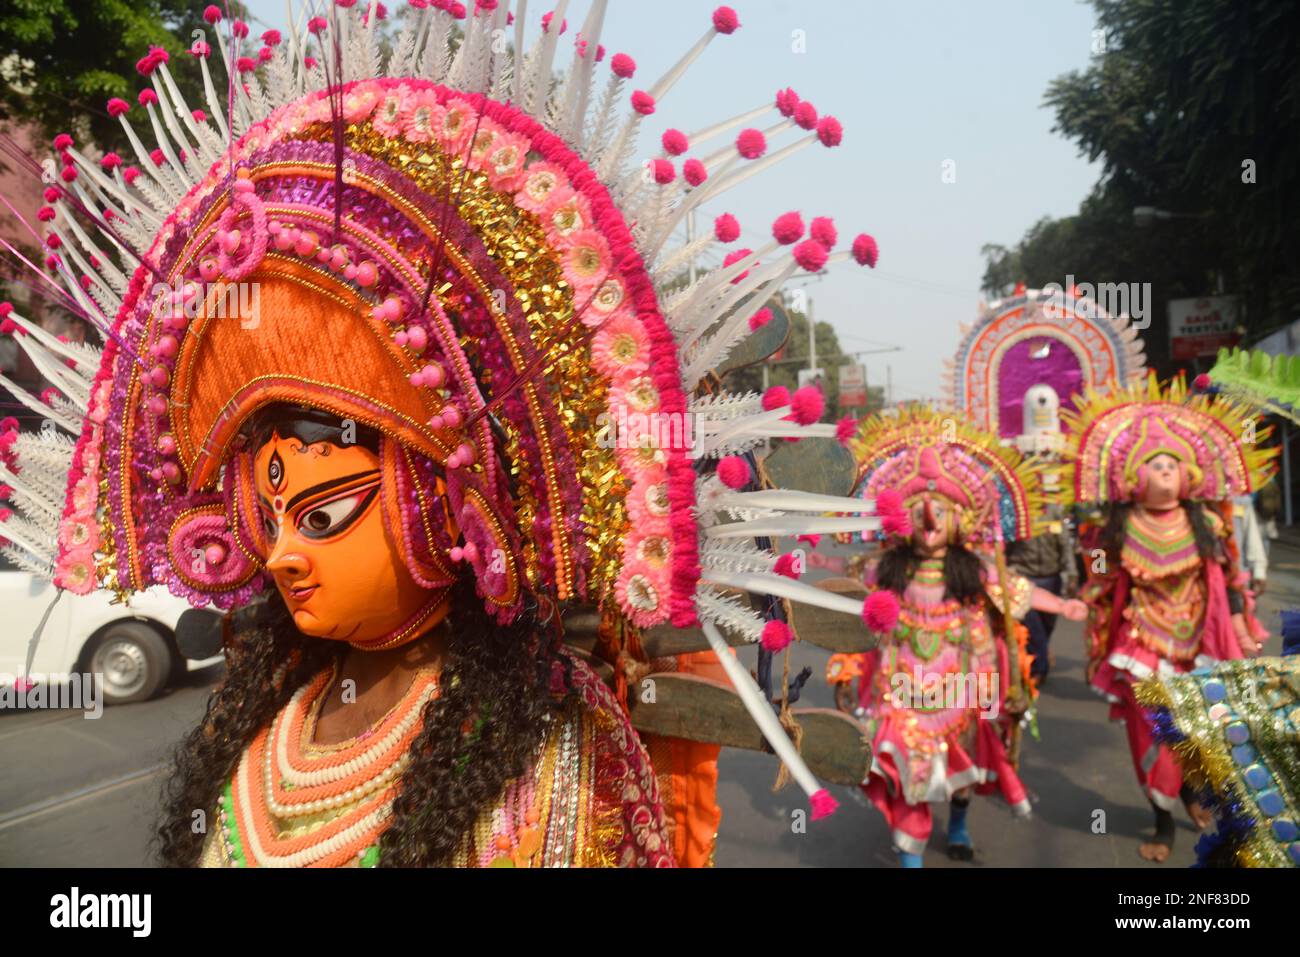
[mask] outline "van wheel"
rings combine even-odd
[[[89,657],[89,671],[101,676],[105,704],[112,705],[143,701],[153,697],[162,689],[172,669],[172,655],[164,639],[152,628],[140,622],[127,620],[112,624],[96,639]]]

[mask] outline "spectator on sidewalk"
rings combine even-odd
[[[1240,566],[1249,576],[1251,589],[1257,594],[1262,594],[1266,586],[1268,563],[1267,551],[1252,497],[1247,495],[1232,499],[1234,538],[1240,559]]]
[[[1010,544],[1006,551],[1009,567],[1036,585],[1058,596],[1069,598],[1073,596],[1077,587],[1077,571],[1073,538],[1059,508],[1052,506],[1050,532]],[[1036,683],[1041,684],[1047,677],[1051,664],[1049,642],[1056,623],[1056,616],[1032,609],[1023,620],[1029,632],[1028,649],[1033,658],[1030,671]]]

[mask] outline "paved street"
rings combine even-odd
[[[221,675],[219,667],[196,672],[157,701],[109,709],[99,721],[65,713],[0,714],[0,866],[145,866],[163,761],[177,740],[200,719],[207,691]],[[997,799],[977,799],[969,821],[977,852],[974,864],[952,864],[942,852],[943,811],[926,857],[926,866],[1091,867],[1156,867],[1136,857],[1137,838],[1151,827],[1151,814],[1134,781],[1121,726],[1106,723],[1104,705],[1084,686],[1080,626],[1062,621],[1053,640],[1057,665],[1040,698],[1041,741],[1026,740],[1021,774],[1035,798],[1035,818],[1017,822]],[[716,860],[719,866],[894,866],[883,820],[856,788],[832,788],[842,807],[832,818],[807,825],[806,834],[792,830],[792,811],[806,806],[794,784],[774,795],[771,789],[777,765],[769,755],[727,750],[720,763],[720,795],[724,813]],[[1276,637],[1280,607],[1300,607],[1300,537],[1273,543],[1269,590],[1262,602],[1262,618]],[[827,654],[806,644],[794,650],[792,672],[806,664],[814,669],[801,705],[833,706],[822,678]],[[1177,841],[1169,868],[1191,864],[1196,836],[1181,813]],[[1091,826],[1098,810],[1105,812],[1105,834],[1094,834]],[[1265,650],[1276,655],[1281,644],[1275,636]],[[751,665],[753,652],[741,652]]]

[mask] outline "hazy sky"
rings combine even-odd
[[[767,240],[772,219],[789,210],[834,217],[844,244],[861,230],[875,235],[882,253],[874,273],[847,263],[809,287],[817,319],[833,322],[845,350],[868,349],[881,342],[901,346],[903,351],[865,358],[871,382],[884,384],[887,363],[892,369],[895,399],[938,395],[941,359],[955,350],[958,323],[975,318],[984,263],[978,251],[986,241],[1013,245],[1039,217],[1073,214],[1100,174],[1069,142],[1050,131],[1054,116],[1040,104],[1050,79],[1088,63],[1095,20],[1090,5],[1072,0],[893,0],[731,0],[743,27],[730,37],[718,37],[645,125],[647,156],[658,151],[658,135],[669,126],[689,132],[770,101],[776,90],[788,86],[845,125],[844,144],[831,152],[818,145],[717,199],[702,224],[723,211],[737,215],[746,245],[756,247]],[[634,88],[647,88],[706,30],[714,3],[701,0],[611,0],[602,41],[610,52],[627,52],[639,63]],[[253,14],[266,26],[284,26],[284,0],[251,0]],[[568,41],[586,15],[586,0],[570,4]],[[554,4],[532,2],[527,17],[534,22]],[[956,182],[943,182],[944,162],[954,162]],[[796,137],[789,133],[772,143],[773,150]]]

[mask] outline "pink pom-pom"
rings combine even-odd
[[[802,128],[811,131],[816,128],[819,120],[819,114],[813,105],[807,101],[802,101],[795,106],[793,113],[793,118],[796,124]]]
[[[791,554],[781,554],[776,560],[773,567],[773,573],[796,580],[800,577],[801,571],[798,561],[795,555]]]
[[[859,264],[875,268],[878,260],[878,247],[875,239],[869,235],[864,233],[858,235],[853,242],[852,251],[854,258]]]
[[[887,488],[880,491],[876,498],[876,510],[878,514],[896,513],[903,510],[903,500],[901,495],[896,489]]]
[[[128,113],[131,107],[126,100],[115,97],[109,100],[107,104],[107,110],[111,117],[118,117]]]
[[[324,31],[328,28],[328,22],[326,18],[322,16],[316,16],[309,19],[307,26],[308,30],[313,34],[318,34]]]
[[[1207,390],[1212,386],[1212,381],[1209,375],[1205,373],[1202,373],[1197,375],[1193,381],[1194,388],[1201,391]]]
[[[881,518],[881,527],[886,535],[893,535],[903,538],[909,538],[912,534],[913,528],[910,516],[906,511],[884,513]]]
[[[736,144],[737,149],[741,156],[751,160],[756,159],[764,155],[767,149],[766,138],[760,130],[750,128],[742,131],[737,137]]]
[[[729,267],[740,261],[752,256],[752,250],[747,248],[733,250],[724,257],[723,264],[724,268]],[[731,280],[732,284],[737,284],[746,278],[749,274],[749,270],[745,270],[736,277]]]
[[[618,53],[613,56],[611,60],[611,69],[614,74],[621,78],[626,79],[632,78],[636,70],[636,64],[634,59],[628,55],[623,53]]]
[[[763,395],[761,399],[763,410],[770,411],[790,405],[790,395],[789,391],[785,386],[771,386]]]
[[[446,8],[448,13],[456,20],[462,20],[466,19],[467,11],[463,3],[457,2],[453,2]]]
[[[858,422],[853,416],[845,416],[837,421],[836,426],[836,437],[838,442],[842,445],[847,445],[854,437],[858,430]]]
[[[158,100],[157,94],[152,88],[148,88],[141,91],[136,99],[140,106],[146,106],[157,104]]]
[[[784,117],[788,118],[792,117],[800,101],[798,95],[790,87],[784,90],[778,91],[775,97],[775,104],[778,110]]]
[[[719,242],[728,243],[734,242],[740,236],[740,226],[735,216],[729,213],[724,213],[716,218],[714,223],[715,237]]]
[[[814,273],[819,272],[825,267],[829,254],[825,246],[815,240],[808,240],[796,246],[793,252],[794,258],[800,267],[809,272]]]
[[[790,245],[800,240],[803,236],[805,228],[804,221],[799,213],[792,211],[780,216],[774,221],[772,232],[777,242],[783,245]]]
[[[838,240],[838,233],[830,217],[817,217],[812,220],[809,231],[812,239],[825,247],[828,251],[833,249]]]
[[[123,177],[127,185],[132,185],[137,178],[142,174],[138,167],[131,166],[126,168],[122,172]]]
[[[663,134],[661,141],[664,151],[671,156],[678,156],[685,152],[690,147],[686,136],[678,129],[669,129]]]
[[[240,20],[235,20],[232,25],[232,32],[235,37],[242,39],[248,37],[249,29],[248,24]]]
[[[672,163],[666,159],[658,158],[651,162],[651,165],[655,182],[660,185],[666,185],[673,182],[676,177],[676,171]]]
[[[268,62],[274,56],[274,52],[272,48],[268,46],[265,46],[259,49],[257,59],[261,62]]]
[[[812,549],[816,549],[820,542],[822,536],[817,533],[807,533],[796,536],[796,541],[807,543]]]
[[[77,179],[77,171],[75,167],[68,166],[61,170],[60,175],[65,182],[70,183]]]
[[[739,489],[749,484],[752,475],[750,467],[746,459],[739,455],[730,455],[720,460],[717,467],[717,475],[724,485],[732,489]]]
[[[831,815],[838,809],[838,803],[826,789],[822,789],[812,794],[810,800],[813,821],[822,819]]]
[[[843,136],[843,129],[841,124],[834,116],[824,116],[817,125],[817,135],[824,146],[830,148],[839,146],[842,142]]]
[[[0,302],[0,319],[6,319],[13,313],[14,309],[13,305],[9,302],[5,301],[6,302]],[[10,417],[6,417],[5,421],[7,422]]]
[[[52,203],[57,201],[61,198],[62,194],[58,188],[50,186],[46,188],[43,193],[44,200],[48,203]]]
[[[773,314],[769,308],[765,307],[751,316],[748,322],[749,327],[751,331],[755,331],[765,325],[772,320]]]
[[[279,45],[281,41],[281,35],[278,30],[270,29],[262,34],[261,39],[267,46],[274,47]]]
[[[776,653],[783,651],[792,642],[792,633],[788,625],[783,622],[774,620],[767,622],[764,626],[761,637],[761,645],[767,652]]]
[[[208,5],[203,12],[203,19],[211,25],[221,21],[223,17],[222,11],[215,5]]]
[[[46,239],[46,247],[53,249],[57,249],[61,247],[62,243],[60,237],[56,234],[51,234]]]
[[[251,72],[255,70],[257,65],[255,61],[249,57],[241,57],[236,60],[236,67],[238,72],[243,73]]]
[[[196,58],[206,58],[210,57],[211,49],[209,44],[201,40],[196,40],[189,50],[192,56]]]
[[[868,630],[878,634],[889,634],[895,629],[899,618],[900,608],[897,596],[890,590],[879,590],[872,593],[865,601],[863,607],[863,620]]]
[[[49,206],[42,206],[37,213],[38,220],[42,222],[48,222],[54,220],[56,216],[55,210]]]
[[[706,181],[708,177],[707,169],[700,160],[692,158],[687,160],[683,166],[683,177],[691,187],[697,187]]]
[[[165,155],[161,149],[154,149],[150,154],[150,158],[155,166],[160,167],[164,165],[166,161]]]
[[[73,145],[73,139],[69,134],[61,133],[56,136],[53,141],[53,148],[60,151],[66,150]]]
[[[792,419],[801,425],[809,425],[819,421],[824,411],[825,405],[824,397],[820,389],[815,386],[809,385],[796,390],[791,399]]]
[[[631,99],[631,104],[633,108],[638,114],[645,115],[652,115],[655,111],[655,99],[646,92],[638,90],[633,93]]]
[[[304,66],[309,70],[314,69],[318,65],[318,61],[313,57],[307,55],[304,59]]]
[[[740,25],[737,14],[731,7],[721,6],[714,10],[712,17],[713,26],[718,33],[728,35],[734,32]]]
[[[542,20],[543,31],[549,34],[549,28],[554,15],[554,10],[543,15]],[[567,19],[563,19],[561,24],[559,34],[562,35],[567,29]]]

